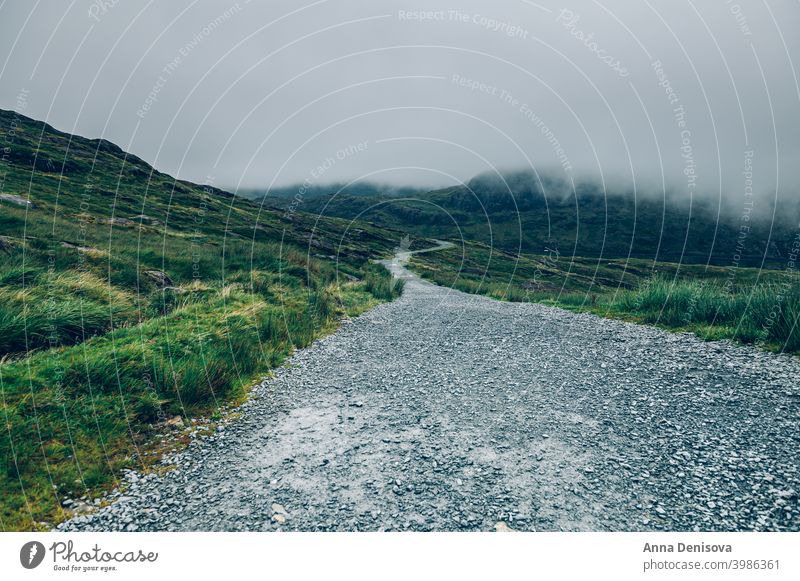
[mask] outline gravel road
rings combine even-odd
[[[253,391],[240,416],[212,435],[196,438],[186,451],[171,459],[177,468],[161,476],[128,474],[124,488],[112,494],[113,505],[61,524],[59,530],[455,530],[800,530],[800,360],[725,343],[705,343],[693,337],[533,304],[503,303],[434,286],[413,277],[401,267],[405,254],[390,263],[391,270],[408,280],[401,299],[379,306],[297,354]]]

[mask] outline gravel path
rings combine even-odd
[[[372,310],[292,357],[289,364],[256,388],[240,417],[212,436],[198,438],[174,460],[177,468],[160,477],[129,474],[124,490],[113,494],[114,505],[61,524],[61,530],[438,530],[800,530],[800,451],[800,361],[725,343],[704,343],[691,336],[528,304],[503,303],[437,287],[410,276],[401,266],[403,255],[391,263],[392,271],[408,279],[403,298]]]

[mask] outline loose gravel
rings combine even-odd
[[[160,476],[128,473],[124,486],[110,496],[111,505],[61,524],[58,530],[302,530],[306,531],[441,530],[721,530],[799,530],[800,361],[723,342],[703,342],[694,337],[534,304],[504,303],[443,288],[418,280],[402,268],[406,253],[388,265],[407,282],[403,296],[344,324],[340,330],[298,353],[254,390],[241,415],[209,436],[196,437],[186,451],[166,460],[176,467]]]

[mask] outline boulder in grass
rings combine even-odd
[[[7,236],[0,236],[0,251],[6,253],[6,254],[10,253],[13,248],[19,244],[16,240],[11,237]]]
[[[113,226],[129,226],[134,224],[133,221],[126,218],[118,217],[110,218],[104,220],[104,222]]]
[[[178,415],[165,421],[166,424],[169,428],[178,430],[184,428],[185,424],[182,417]]]
[[[13,194],[0,193],[0,202],[7,202],[16,205],[31,208],[31,209],[35,207],[32,202],[25,198],[21,196]]]
[[[171,287],[175,285],[174,284],[171,278],[167,274],[162,271],[156,270],[148,270],[144,271],[144,275],[152,280],[161,288]]]
[[[141,215],[133,216],[129,219],[133,222],[143,224],[148,224],[153,226],[160,225],[159,220],[144,214],[139,214]]]

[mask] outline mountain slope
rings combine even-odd
[[[165,437],[171,433],[187,441],[180,425],[203,426],[205,417],[242,398],[255,378],[282,362],[291,351],[333,328],[340,317],[356,314],[399,293],[384,270],[368,261],[389,254],[400,238],[377,228],[290,212],[269,210],[216,188],[173,179],[108,142],[66,134],[14,112],[0,111],[0,258],[0,413],[7,428],[0,435],[0,526],[2,530],[40,528],[85,509],[85,502],[118,480],[124,468],[146,469],[159,458],[163,447],[181,445]]]

